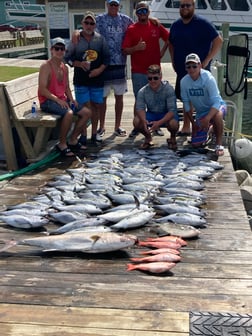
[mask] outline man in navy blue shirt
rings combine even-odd
[[[195,0],[181,0],[179,10],[180,14],[180,18],[175,21],[170,28],[169,49],[171,56],[173,67],[177,75],[175,90],[177,98],[181,100],[180,87],[180,81],[187,73],[184,62],[187,55],[191,53],[195,53],[200,57],[202,64],[202,68],[209,70],[211,61],[221,48],[222,44],[222,38],[218,33],[215,27],[203,17],[195,14]],[[190,135],[190,121],[188,117],[188,114],[184,113],[184,123],[181,130],[177,135]]]

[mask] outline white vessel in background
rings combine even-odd
[[[251,50],[252,34],[252,0],[196,0],[195,5],[196,13],[203,16],[215,25],[218,30],[221,30],[222,24],[225,23],[229,23],[229,28],[230,34],[238,34],[242,33],[248,35],[250,43],[250,48]],[[151,16],[158,18],[165,27],[169,28],[174,21],[179,18],[179,8],[180,0],[151,0],[150,6]]]
[[[45,5],[36,4],[29,1],[19,0],[8,0],[10,1],[5,1],[4,6],[4,7],[8,20],[12,20],[12,22],[20,21],[35,24],[37,24],[43,27],[46,23],[46,16]]]

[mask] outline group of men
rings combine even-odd
[[[225,112],[225,104],[221,98],[216,82],[209,70],[211,60],[221,47],[222,39],[212,24],[195,14],[195,0],[180,0],[180,18],[171,25],[170,33],[156,18],[151,18],[148,3],[141,1],[137,4],[135,10],[138,20],[134,24],[131,18],[119,12],[120,0],[107,0],[107,12],[96,17],[92,12],[87,12],[84,16],[82,22],[82,30],[74,33],[70,44],[66,47],[64,40],[56,37],[52,42],[51,50],[52,56],[46,63],[41,66],[39,81],[39,98],[42,110],[63,116],[59,142],[57,148],[64,156],[73,156],[75,151],[86,149],[87,133],[86,127],[89,117],[92,122],[92,130],[91,141],[95,143],[102,140],[105,130],[106,97],[113,88],[115,99],[115,121],[114,136],[127,136],[126,132],[121,126],[121,120],[123,109],[123,95],[127,91],[126,68],[126,57],[130,54],[131,62],[131,75],[135,99],[133,123],[134,128],[128,136],[136,136],[139,132],[143,134],[145,139],[141,147],[145,149],[153,146],[152,139],[152,134],[163,135],[161,128],[166,127],[170,133],[170,137],[167,141],[168,149],[177,150],[176,135],[192,135],[192,145],[199,146],[206,141],[208,129],[211,124],[216,136],[216,155],[223,155],[222,139],[223,125],[223,116]],[[169,49],[173,66],[177,75],[175,91],[167,81],[162,79],[161,60],[168,47]],[[74,80],[75,100],[73,99],[68,82],[68,71],[65,62],[74,67]],[[176,99],[181,99],[184,107],[184,125],[179,133],[179,121],[176,105]],[[68,143],[65,138],[71,126],[71,119],[74,113],[79,116]],[[193,117],[192,110],[196,110],[196,118]]]

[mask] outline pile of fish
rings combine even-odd
[[[43,187],[40,193],[28,201],[8,208],[0,213],[0,220],[9,226],[21,229],[32,229],[44,226],[46,233],[41,233],[41,237],[25,239],[21,241],[11,242],[1,249],[2,251],[16,244],[39,246],[44,251],[83,251],[92,253],[111,251],[135,245],[138,237],[120,232],[145,226],[151,231],[161,235],[175,235],[184,238],[197,237],[200,233],[199,229],[206,226],[206,214],[202,208],[206,202],[206,197],[203,192],[205,187],[205,180],[211,178],[217,170],[223,169],[222,165],[215,161],[209,160],[206,155],[192,151],[183,156],[161,147],[149,151],[134,149],[120,151],[112,150],[101,150],[98,156],[85,161],[78,168],[68,169],[62,174],[57,176]],[[47,226],[53,223],[59,226],[53,230],[48,230]]]
[[[156,248],[151,250],[142,252],[142,254],[151,254],[151,256],[140,257],[130,258],[131,261],[135,262],[135,264],[127,264],[127,271],[137,270],[146,271],[153,273],[161,273],[169,271],[172,268],[181,260],[180,252],[179,250],[182,246],[186,246],[187,244],[185,240],[179,237],[173,236],[168,236],[153,238],[149,238],[145,241],[138,241],[138,245],[147,247]]]

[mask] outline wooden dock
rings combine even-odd
[[[139,247],[111,253],[93,255],[82,253],[42,253],[37,249],[18,246],[0,254],[0,329],[3,336],[79,335],[136,336],[192,336],[197,334],[192,329],[192,316],[198,313],[211,317],[218,313],[227,316],[251,314],[252,300],[252,239],[251,231],[239,190],[228,149],[225,149],[225,155],[218,160],[224,164],[224,169],[215,174],[215,178],[206,182],[204,192],[207,196],[207,227],[201,230],[200,238],[188,241],[188,245],[181,250],[182,259],[170,273],[154,275],[137,271],[127,272],[126,265],[129,261],[129,257],[139,255]],[[79,162],[58,160],[47,166],[9,181],[1,181],[0,206],[18,204],[38,193],[45,183],[56,175],[63,173],[67,167],[76,167]],[[112,135],[113,129],[113,97],[109,98],[104,147],[110,149],[138,147],[142,140],[141,135],[134,139],[128,138],[116,138]],[[41,233],[16,230],[0,224],[0,240],[19,239],[36,236]],[[132,127],[133,97],[129,81],[129,92],[125,96],[125,105],[122,125],[129,133]],[[174,79],[174,75],[169,65],[164,65],[165,78]],[[154,137],[155,147],[164,146],[166,137]],[[132,231],[143,238],[151,235],[145,228]],[[246,335],[246,325],[240,325],[240,335]],[[221,335],[229,335],[223,324]],[[179,148],[182,148],[185,139],[180,139]],[[205,331],[197,335],[214,335]],[[202,323],[198,322],[197,328],[199,332]],[[252,334],[250,321],[250,328],[248,334]]]

